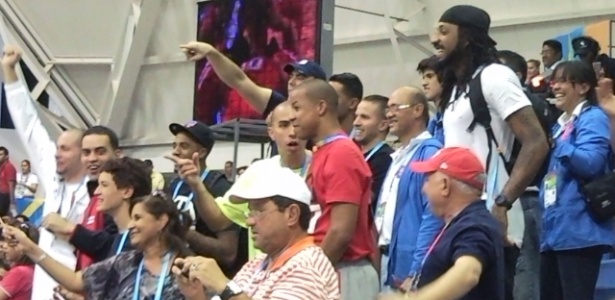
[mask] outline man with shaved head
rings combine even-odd
[[[335,90],[325,81],[314,79],[306,81],[290,92],[288,101],[292,108],[291,122],[299,139],[311,141],[316,145],[306,181],[313,191],[312,217],[308,231],[339,271],[342,299],[374,299],[379,291],[378,276],[370,257],[376,250],[373,223],[370,218],[371,182],[371,173],[361,151],[342,130],[337,114],[338,96]]]
[[[82,223],[86,208],[90,201],[87,186],[87,178],[84,166],[81,162],[81,145],[82,133],[78,130],[69,130],[62,133],[55,144],[51,139],[46,129],[42,124],[35,106],[25,85],[19,81],[15,68],[21,57],[19,49],[8,45],[4,51],[2,62],[5,79],[5,87],[7,98],[7,105],[18,133],[24,145],[31,162],[36,169],[41,183],[45,191],[45,202],[43,210],[43,216],[53,213],[58,214],[74,223]],[[42,230],[39,240],[39,246],[56,259],[70,268],[75,268],[77,264],[77,258],[74,252],[75,248],[68,243],[65,239],[57,238],[47,230]],[[37,287],[33,292],[32,299],[44,299],[53,294],[53,289],[57,284],[42,269],[36,268],[33,286]]]
[[[393,92],[388,102],[387,117],[389,121],[390,131],[393,135],[397,136],[400,142],[400,148],[392,154],[393,160],[384,180],[383,187],[376,204],[375,223],[379,233],[378,244],[381,254],[381,281],[385,289],[395,289],[408,291],[414,279],[418,277],[420,266],[427,253],[429,246],[442,226],[442,222],[436,218],[428,207],[428,198],[421,192],[425,176],[414,172],[407,166],[413,162],[426,160],[442,148],[442,144],[428,132],[426,127],[429,119],[428,106],[428,101],[425,95],[418,87],[401,87]]]
[[[250,170],[263,170],[259,165],[281,166],[286,167],[305,178],[311,158],[311,153],[305,150],[305,140],[298,139],[291,123],[292,108],[288,102],[283,102],[274,109],[267,118],[267,124],[269,136],[277,144],[279,155],[254,162],[245,172],[253,172]],[[195,182],[191,186],[194,196],[194,202],[202,218],[210,229],[214,231],[224,230],[234,223],[247,229],[247,213],[249,212],[247,204],[241,204],[233,203],[228,199],[233,187],[222,197],[215,197],[197,180],[191,180],[191,177],[198,176],[198,173],[194,172],[194,161],[187,159],[177,159],[176,163],[178,167],[180,177],[186,182]],[[261,251],[255,248],[252,239],[248,239],[249,247],[249,257],[252,258]],[[238,177],[233,186],[242,186],[244,181],[243,177]],[[261,176],[267,177],[266,173]]]

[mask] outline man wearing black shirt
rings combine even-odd
[[[180,210],[189,212],[196,221],[194,230],[190,230],[186,237],[190,247],[197,255],[215,258],[227,276],[232,276],[241,268],[248,258],[247,239],[247,231],[234,224],[227,229],[217,232],[212,231],[201,218],[196,211],[192,203],[194,196],[190,186],[186,184],[178,177],[173,180],[170,185],[170,194]],[[214,145],[213,133],[207,125],[197,121],[192,121],[184,125],[172,124],[168,127],[175,136],[173,144],[173,156],[184,159],[197,159],[202,170],[201,179],[205,185],[214,197],[221,197],[230,189],[231,184],[223,173],[207,169],[206,159]]]
[[[445,226],[435,238],[428,249],[419,271],[413,278],[411,292],[406,296],[387,294],[379,299],[408,299],[421,300],[444,299],[479,300],[504,300],[504,273],[503,244],[500,225],[487,209],[484,201],[480,199],[485,183],[486,175],[483,165],[471,150],[464,148],[451,147],[442,149],[431,158],[421,162],[412,162],[410,166],[414,172],[428,174],[423,190],[429,200],[433,213],[444,220]]]
[[[380,95],[371,95],[364,98],[357,107],[356,112],[356,117],[353,123],[355,135],[354,139],[361,148],[367,161],[373,176],[372,189],[373,194],[372,201],[372,212],[374,212],[376,205],[376,201],[380,192],[383,182],[392,161],[391,155],[394,151],[385,141],[389,128],[386,113],[388,98]]]

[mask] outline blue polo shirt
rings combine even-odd
[[[478,284],[470,292],[460,299],[467,300],[504,300],[504,270],[503,237],[500,225],[487,209],[483,200],[472,203],[454,218],[446,229],[428,257],[422,270],[418,287],[427,285],[434,281],[447,272],[454,264],[457,259],[463,256],[473,256],[482,263],[482,273]]]

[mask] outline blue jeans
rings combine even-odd
[[[517,262],[516,267],[514,290],[514,300],[540,300],[540,266],[541,262],[540,251],[540,240],[541,224],[542,218],[539,199],[538,192],[525,192],[520,199],[524,212],[525,229],[524,233],[523,242]]]

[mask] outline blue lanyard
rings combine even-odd
[[[163,257],[163,263],[159,277],[158,283],[155,295],[154,300],[160,300],[162,297],[162,292],[164,285],[165,280],[169,261],[170,261],[171,253],[169,252]],[[144,264],[144,259],[142,259],[137,272],[136,277],[133,295],[133,300],[139,300],[140,288],[140,283],[142,275]]]
[[[180,189],[184,182],[183,180],[180,180],[178,184],[176,186],[174,190],[173,197],[171,198],[175,199],[178,195]],[[203,182],[207,176],[209,172],[209,170],[207,169],[202,173],[201,178],[201,182]],[[192,191],[188,197],[189,202],[190,201],[192,201],[194,194]]]
[[[375,147],[371,149],[365,158],[366,163],[378,150],[384,146],[385,142],[384,141],[380,141]]]
[[[122,234],[122,237],[116,251],[115,255],[117,255],[121,253],[123,249],[123,247],[125,243],[128,236],[129,231],[127,231]]]
[[[342,139],[348,138],[348,136],[344,133],[337,133],[326,137],[322,140],[316,143],[316,145],[317,147],[321,147],[332,142],[337,140]]]

